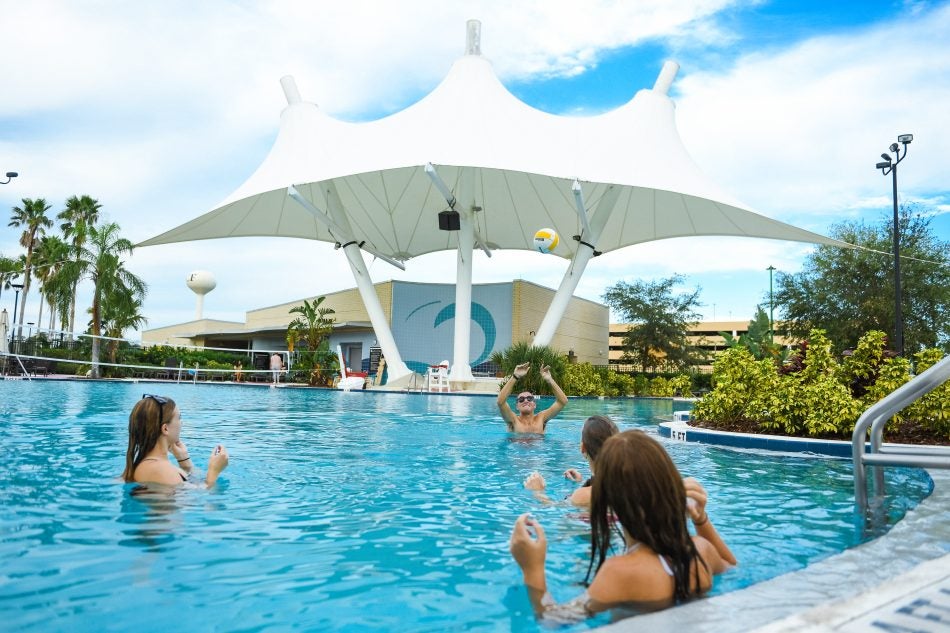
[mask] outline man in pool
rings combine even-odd
[[[540,412],[535,413],[536,405],[536,396],[529,391],[519,393],[517,397],[517,415],[506,401],[512,392],[516,382],[527,374],[530,368],[530,363],[524,363],[516,367],[512,375],[501,388],[497,400],[499,410],[508,427],[509,431],[519,433],[536,433],[543,434],[546,429],[547,422],[558,414],[568,402],[567,397],[551,375],[549,366],[542,366],[540,370],[541,377],[550,385],[556,399],[550,407]]]

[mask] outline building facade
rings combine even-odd
[[[411,370],[423,373],[432,365],[453,359],[455,288],[454,284],[433,284],[391,280],[377,283],[374,287],[403,360]],[[514,343],[532,340],[554,296],[554,290],[523,280],[472,286],[470,357],[468,361],[476,375],[494,373],[488,362],[492,352],[502,351]],[[249,310],[243,323],[205,319],[143,331],[142,341],[147,345],[193,346],[245,350],[254,358],[255,366],[265,361],[268,353],[287,351],[286,333],[288,325],[296,316],[289,309],[303,304],[302,300]],[[607,362],[609,315],[608,306],[573,296],[550,345],[581,362],[603,365]],[[330,341],[331,350],[340,345],[347,366],[354,370],[369,371],[377,339],[356,288],[326,294],[322,307],[333,308],[336,322]]]

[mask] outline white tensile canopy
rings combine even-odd
[[[301,100],[292,77],[281,80],[289,105],[282,113],[279,135],[267,158],[248,180],[212,211],[140,244],[144,246],[176,242],[240,236],[284,236],[339,243],[347,255],[393,378],[406,374],[363,262],[360,248],[397,266],[417,255],[458,248],[458,266],[453,381],[471,378],[468,352],[472,249],[533,249],[533,234],[542,227],[554,228],[562,238],[553,254],[572,260],[534,343],[548,344],[589,259],[595,254],[645,242],[675,237],[721,235],[756,237],[845,246],[850,245],[762,216],[730,197],[700,171],[684,149],[675,126],[673,101],[666,95],[679,67],[668,61],[652,90],[640,90],[631,101],[612,111],[593,117],[556,116],[533,109],[507,91],[479,50],[479,23],[469,21],[466,53],[433,92],[403,111],[373,122],[349,123],[330,118],[315,105]],[[459,230],[440,230],[437,214],[450,208],[458,212]]]

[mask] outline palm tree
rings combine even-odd
[[[21,275],[22,271],[18,260],[0,255],[0,296],[2,296],[2,291],[10,289],[13,280]]]
[[[52,226],[52,222],[46,214],[50,207],[43,198],[34,199],[22,198],[23,207],[13,206],[9,227],[24,227],[20,240],[20,245],[27,249],[24,267],[23,302],[20,307],[18,336],[22,336],[22,325],[24,318],[27,297],[30,287],[31,272],[33,252],[37,242],[37,237],[45,234],[45,229]]]
[[[54,312],[54,299],[59,288],[54,281],[71,254],[69,245],[61,238],[57,236],[44,236],[39,242],[35,249],[33,267],[36,278],[41,283],[40,290],[41,298],[37,324],[38,328],[42,328],[42,319],[44,298],[50,306],[51,312]]]
[[[137,297],[127,288],[122,286],[113,289],[110,295],[104,298],[102,305],[102,326],[105,336],[109,337],[108,346],[110,363],[116,363],[116,356],[120,341],[127,329],[138,329],[147,323],[147,319],[140,313],[143,303],[142,298]]]
[[[80,252],[88,237],[89,231],[98,221],[101,204],[86,194],[79,197],[73,196],[66,200],[65,208],[56,217],[63,221],[60,226],[65,239],[72,239],[73,255],[77,260]],[[76,278],[73,283],[69,308],[69,319],[68,328],[71,335],[74,331],[76,290],[80,279]]]
[[[306,342],[307,353],[300,353],[302,367],[310,370],[309,385],[331,384],[337,357],[329,351],[328,338],[333,329],[335,318],[331,317],[335,312],[332,308],[320,307],[326,297],[319,297],[312,302],[305,300],[302,305],[291,308],[288,312],[299,314],[288,326],[288,343],[292,340]]]
[[[103,304],[113,298],[127,295],[133,300],[143,300],[146,293],[146,284],[138,277],[126,269],[122,259],[123,255],[132,253],[133,245],[130,241],[119,236],[120,226],[114,222],[102,225],[90,227],[87,241],[79,251],[79,257],[67,265],[67,271],[78,278],[86,277],[92,281],[94,285],[91,313],[92,353],[91,352],[92,377],[99,378],[100,337],[102,333],[103,313]]]

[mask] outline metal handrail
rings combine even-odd
[[[891,417],[909,405],[932,391],[950,379],[950,355],[934,365],[867,409],[857,421],[852,438],[852,450],[854,470],[855,503],[864,513],[867,509],[867,486],[866,465],[885,465],[942,468],[950,468],[950,448],[933,446],[882,447],[884,426]],[[866,452],[865,441],[870,426],[870,452]]]

